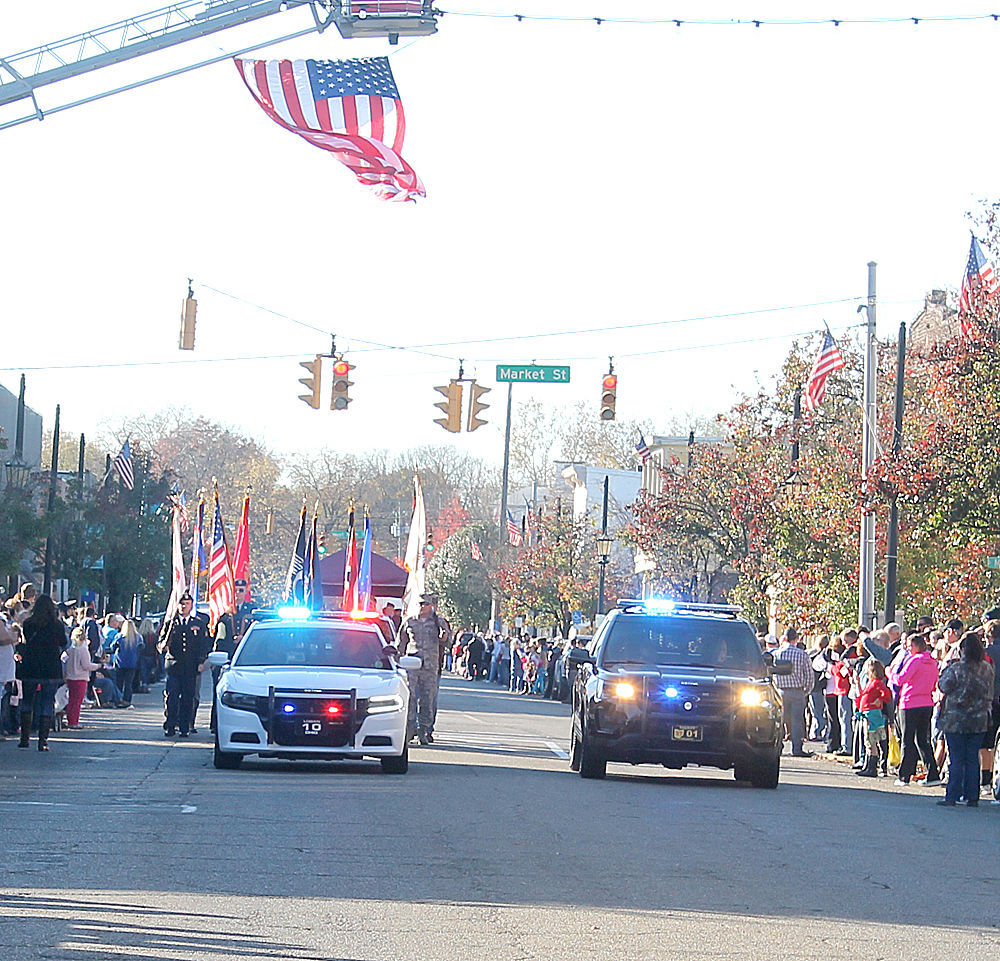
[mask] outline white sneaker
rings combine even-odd
[[[895,786],[909,786],[910,781],[905,781],[897,778],[894,782]]]

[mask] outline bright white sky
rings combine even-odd
[[[572,365],[571,385],[533,388],[544,401],[598,403],[600,378],[612,353],[620,376],[618,413],[664,425],[677,416],[714,413],[776,372],[794,333],[858,323],[856,302],[570,337],[432,348],[446,358],[367,349],[360,339],[407,345],[698,317],[864,296],[868,260],[879,262],[879,333],[887,337],[916,314],[928,289],[959,284],[969,245],[967,212],[999,194],[996,126],[991,111],[1000,23],[853,26],[691,26],[542,23],[445,16],[438,34],[402,49],[380,41],[343,41],[335,31],[277,45],[257,57],[345,58],[389,53],[408,117],[405,156],[423,179],[429,196],[419,204],[388,204],[373,197],[336,161],[268,120],[227,62],[0,133],[4,193],[0,245],[6,327],[0,382],[15,391],[19,370],[28,369],[28,401],[49,423],[58,402],[67,431],[88,431],[136,412],[180,404],[248,432],[279,451],[449,442],[497,459],[502,448],[503,391],[493,391],[489,427],[456,437],[434,425],[433,388],[456,374],[457,361],[492,386],[496,361],[565,361]],[[1,56],[154,8],[137,0],[51,0],[5,7],[0,19]],[[298,10],[41,92],[44,107],[305,27],[309,12]],[[357,367],[349,412],[319,411],[298,402],[298,360],[328,349],[328,338],[207,290],[203,283],[332,331]],[[474,0],[480,10],[658,16],[663,4],[619,0]],[[832,17],[977,13],[945,1],[897,3],[841,1],[810,4],[810,13]],[[177,350],[179,309],[189,275],[200,299],[196,358],[300,354],[261,361],[166,366],[193,357]],[[671,4],[671,16],[799,17],[802,3],[683,2]],[[146,361],[164,365],[85,370],[97,363]],[[442,8],[473,10],[472,0],[440,0]],[[734,347],[728,341],[775,338]]]

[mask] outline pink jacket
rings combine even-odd
[[[939,670],[937,661],[931,652],[923,652],[909,656],[901,670],[892,674],[891,678],[892,686],[898,690],[898,706],[903,709],[933,706],[933,694],[937,685]]]

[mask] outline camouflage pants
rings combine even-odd
[[[418,733],[433,733],[437,702],[439,676],[436,669],[422,669],[408,672],[410,688],[409,711],[409,730]]]

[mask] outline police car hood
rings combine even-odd
[[[402,679],[395,671],[326,667],[265,667],[232,668],[224,674],[224,689],[250,694],[268,696],[270,686],[282,690],[347,690],[356,689],[359,697],[398,692]]]

